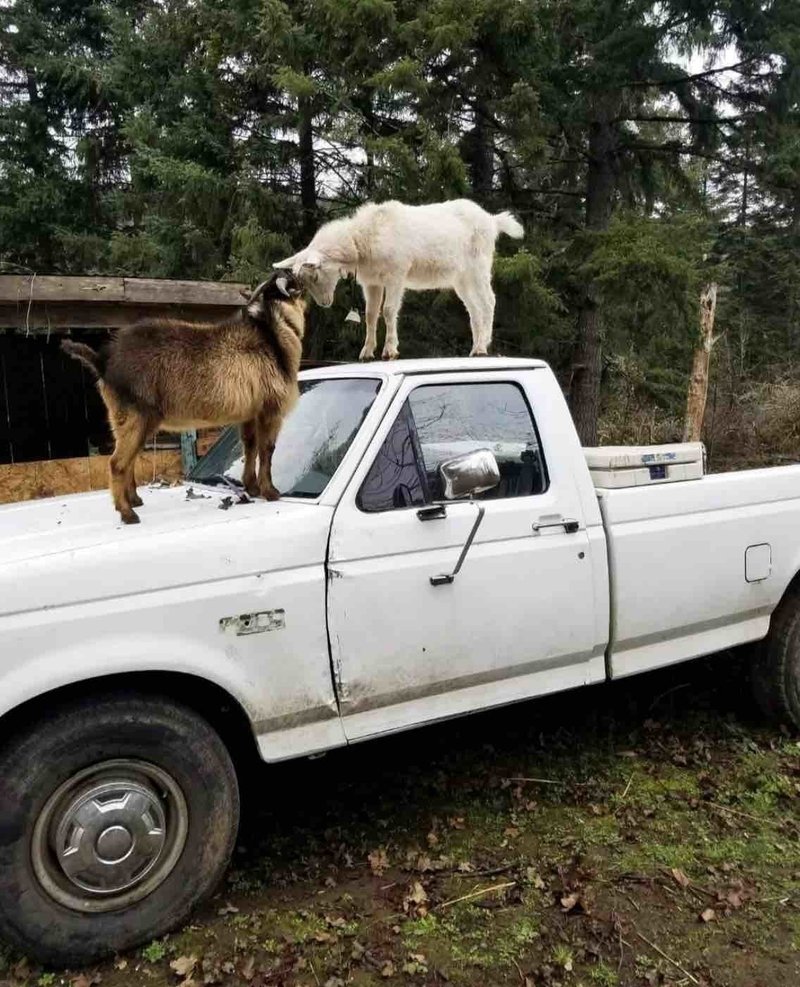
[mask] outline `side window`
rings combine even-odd
[[[500,469],[501,483],[481,496],[481,500],[536,495],[547,489],[547,474],[534,422],[522,390],[513,383],[460,383],[421,386],[412,392],[399,414],[362,486],[357,499],[358,506],[364,511],[377,512],[424,504],[444,497],[438,469],[443,462],[476,449],[488,448],[493,451]]]
[[[429,501],[424,472],[421,467],[421,458],[416,447],[414,428],[408,401],[406,401],[385,440],[358,494],[357,503],[360,509],[367,512],[379,512],[411,506],[420,506]]]
[[[490,448],[497,460],[502,480],[498,486],[482,495],[481,500],[541,494],[547,487],[547,478],[541,449],[532,415],[521,388],[511,383],[450,384],[425,385],[410,393],[409,402],[415,423],[430,494],[433,500],[444,498],[438,467],[445,461],[480,448]]]

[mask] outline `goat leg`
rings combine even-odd
[[[255,497],[259,495],[260,491],[257,481],[256,472],[257,440],[257,420],[253,419],[242,423],[240,431],[245,455],[244,468],[242,480],[245,489],[249,496]]]
[[[138,494],[137,489],[135,473],[135,458],[129,469],[128,478],[127,494],[129,502],[133,508],[143,506],[143,501]],[[145,437],[145,446],[151,437],[151,436]]]
[[[133,409],[120,410],[117,406],[111,418],[115,439],[115,447],[110,460],[109,470],[110,476],[110,487],[115,507],[125,524],[137,524],[140,519],[134,510],[130,497],[131,490],[134,486],[133,470],[136,458],[143,447],[149,430],[147,420]]]
[[[393,360],[399,357],[399,344],[397,326],[398,318],[405,286],[401,283],[397,283],[386,286],[383,308],[383,312],[386,330],[382,358],[386,360]]]
[[[493,333],[493,328],[495,304],[495,295],[489,279],[484,286],[482,294],[483,310],[483,328],[482,337],[483,347],[487,354],[491,346]]]
[[[272,478],[272,458],[278,433],[282,423],[281,415],[262,413],[259,417],[257,427],[258,453],[259,458],[258,481],[258,490],[261,496],[270,501],[278,500],[281,494],[275,487]]]
[[[127,492],[128,500],[132,507],[139,507],[143,506],[143,501],[139,495],[138,495],[135,478],[135,466],[132,464],[129,473]]]
[[[366,330],[364,345],[359,356],[359,360],[366,361],[374,359],[375,350],[377,342],[377,325],[383,298],[383,287],[379,285],[364,285],[363,288],[366,304],[365,318]]]
[[[469,316],[473,342],[469,356],[488,356],[488,347],[491,341],[494,304],[494,296],[490,285],[476,284],[473,279],[459,282],[455,286],[456,292],[467,310]]]

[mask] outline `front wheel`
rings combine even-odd
[[[771,719],[786,723],[800,730],[800,586],[788,591],[772,616],[769,635],[757,645],[752,668],[752,680],[755,699],[762,712]]]
[[[235,772],[225,745],[207,722],[185,706],[157,698],[111,695],[62,707],[55,715],[17,735],[0,752],[0,936],[42,962],[59,965],[84,963],[158,937],[183,922],[195,905],[214,889],[230,860],[238,825],[239,797]]]

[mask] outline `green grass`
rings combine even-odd
[[[614,970],[604,962],[600,962],[589,969],[588,976],[590,981],[599,987],[616,987],[619,983],[619,977],[615,970]]]
[[[411,951],[421,951],[431,958],[448,976],[456,977],[467,968],[484,970],[509,968],[515,960],[522,956],[539,935],[537,923],[531,915],[509,919],[507,914],[497,915],[472,907],[466,903],[454,907],[440,917],[430,914],[404,924],[402,932],[402,942]]]
[[[155,940],[141,950],[142,957],[149,963],[157,963],[165,958],[168,952],[165,940]]]
[[[270,767],[264,774],[265,806],[246,820],[235,865],[218,897],[191,919],[193,924],[126,957],[124,970],[109,962],[96,968],[104,987],[175,987],[170,961],[181,956],[197,956],[197,982],[245,982],[255,968],[265,982],[284,982],[306,987],[343,982],[348,987],[419,985],[446,980],[455,987],[493,987],[525,981],[574,987],[639,987],[650,982],[675,983],[681,975],[650,943],[656,943],[696,978],[719,987],[795,987],[800,981],[800,838],[798,834],[798,742],[748,718],[747,710],[726,716],[726,683],[738,703],[741,691],[726,665],[726,675],[684,669],[604,690],[588,690],[341,752],[319,762]],[[33,985],[49,974],[0,949],[0,977],[16,987]],[[373,873],[369,861],[381,847],[389,861],[383,873]],[[692,674],[700,676],[670,699],[670,688]],[[426,901],[408,899],[417,882],[424,888]],[[698,915],[711,905],[715,920],[703,924]],[[684,889],[671,871],[684,873],[692,885]]]

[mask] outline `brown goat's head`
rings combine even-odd
[[[299,280],[292,272],[283,270],[276,270],[252,292],[247,299],[246,306],[247,313],[252,319],[257,320],[266,318],[275,303],[292,306],[301,313],[305,311],[305,303],[302,297],[302,286]]]

